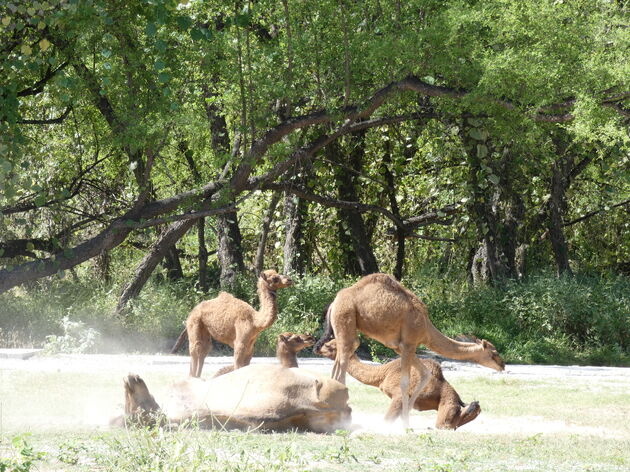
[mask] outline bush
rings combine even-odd
[[[630,365],[630,279],[624,276],[602,275],[580,275],[570,278],[557,278],[550,274],[541,274],[521,282],[509,282],[499,287],[470,287],[465,280],[449,279],[426,270],[404,280],[404,284],[427,304],[430,317],[435,326],[446,335],[471,334],[492,341],[508,362],[531,363],[585,363]],[[183,320],[199,301],[216,296],[216,292],[206,295],[197,291],[191,282],[166,283],[152,279],[137,299],[133,300],[125,317],[120,320],[113,315],[119,291],[95,284],[88,279],[82,282],[65,279],[47,283],[45,288],[0,294],[0,345],[20,346],[20,342],[42,345],[48,336],[55,335],[55,344],[67,337],[60,320],[68,319],[84,323],[83,330],[95,329],[102,334],[92,347],[99,352],[144,351],[167,351],[181,331]],[[279,315],[276,323],[260,334],[255,355],[274,355],[277,334],[284,331],[302,332],[321,336],[324,320],[324,310],[341,288],[351,285],[355,280],[313,276],[296,279],[296,285],[278,292]],[[257,309],[259,305],[254,278],[242,277],[238,282],[238,295]],[[372,340],[365,340],[364,345],[373,357],[392,357],[395,353]],[[218,353],[227,354],[232,351],[218,349]],[[74,345],[81,345],[81,340],[73,340]]]

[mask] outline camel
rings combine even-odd
[[[315,338],[306,334],[296,334],[288,332],[278,335],[277,343],[276,356],[282,366],[288,368],[298,368],[297,357],[297,353],[303,349],[311,346],[315,344]],[[223,367],[214,374],[213,378],[226,374],[235,370],[233,365],[229,365]]]
[[[337,352],[332,373],[333,378],[345,384],[345,375],[358,331],[382,343],[399,354],[401,359],[400,385],[402,402],[401,418],[405,427],[409,425],[409,405],[415,403],[415,399],[430,378],[430,373],[423,363],[418,360],[415,354],[418,345],[422,344],[442,355],[450,358],[476,362],[484,366],[500,371],[504,370],[505,365],[494,346],[486,340],[476,343],[459,342],[445,336],[436,329],[429,319],[426,305],[414,294],[388,274],[376,273],[364,277],[352,286],[339,291],[327,312],[327,325],[324,336],[317,344],[316,350],[333,337],[336,337]],[[418,370],[421,380],[412,393],[409,389],[411,366]]]
[[[348,390],[344,385],[329,378],[297,369],[290,369],[277,365],[249,365],[223,376],[206,381],[199,378],[189,377],[172,385],[165,401],[161,408],[154,399],[142,378],[132,373],[124,379],[125,401],[125,415],[112,420],[109,425],[120,426],[134,424],[142,426],[195,423],[204,428],[217,428],[271,431],[299,430],[327,433],[348,427],[351,422],[351,410],[348,404]]]
[[[425,386],[416,399],[413,407],[419,411],[432,410],[438,410],[436,428],[454,430],[475,419],[481,411],[479,403],[475,401],[467,405],[463,402],[456,391],[445,379],[439,363],[430,359],[420,359],[430,373],[429,379]],[[382,365],[369,365],[360,361],[357,355],[353,353],[349,360],[348,367],[348,373],[362,383],[379,388],[384,393],[392,400],[385,417],[385,421],[394,421],[400,416],[402,408],[402,400],[400,391],[401,359],[396,359]],[[325,343],[317,353],[330,359],[335,360],[337,352],[335,339]],[[421,379],[411,371],[410,388],[414,390]],[[355,345],[355,351],[358,346],[358,341]]]
[[[297,353],[302,350],[315,344],[315,339],[313,336],[306,334],[297,334],[289,332],[286,332],[279,335],[277,344],[276,355],[282,366],[288,368],[298,368]]]
[[[216,298],[199,303],[190,313],[186,321],[186,328],[182,331],[171,352],[175,353],[179,348],[187,335],[189,339],[189,349],[191,358],[190,371],[190,377],[200,377],[205,358],[212,349],[213,339],[228,345],[234,349],[234,369],[238,369],[249,364],[253,355],[254,344],[259,334],[274,323],[277,317],[277,309],[276,290],[290,286],[294,283],[289,277],[279,274],[273,270],[266,270],[260,274],[257,284],[257,290],[260,301],[260,309],[257,311],[247,303],[226,292],[220,292]]]

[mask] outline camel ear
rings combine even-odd
[[[489,342],[484,339],[485,340],[481,340],[482,347],[485,349],[488,349],[489,347]]]
[[[279,338],[279,340],[286,343],[288,340],[288,339],[285,335],[281,334],[280,334],[278,338]]]
[[[261,278],[266,281],[267,280],[267,276],[266,276],[265,272],[261,272],[259,276]]]

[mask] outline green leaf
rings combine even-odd
[[[500,180],[500,179],[497,175],[493,174],[489,174],[487,177],[487,179],[493,184],[497,186]]]
[[[188,30],[192,24],[192,19],[188,16],[178,16],[176,20],[178,26],[180,30]]]
[[[34,202],[37,207],[39,207],[43,206],[46,202],[47,200],[46,195],[42,194],[40,194],[35,198]]]
[[[6,251],[2,248],[0,248],[0,256],[1,258],[4,253]]]
[[[190,30],[190,35],[193,41],[197,41],[205,38],[205,36],[201,29],[197,28],[194,28]]]
[[[478,144],[477,147],[477,156],[481,159],[485,158],[488,154],[488,149],[486,145],[482,144]]]
[[[154,70],[159,71],[165,68],[165,64],[164,61],[160,60],[157,60],[154,64]]]
[[[246,27],[250,24],[251,16],[248,14],[239,14],[234,17],[234,22],[237,26],[242,27]]]
[[[169,73],[167,72],[162,72],[158,74],[158,81],[161,83],[167,83],[170,79],[171,77]]]
[[[33,243],[29,241],[26,245],[26,249],[29,251],[33,251],[35,248]]]
[[[157,27],[155,23],[148,23],[145,29],[146,34],[151,37],[155,36],[155,35],[157,32]]]
[[[167,43],[164,41],[160,39],[159,39],[155,42],[155,46],[157,50],[161,52],[165,52],[167,49]]]
[[[483,140],[482,134],[480,130],[477,128],[471,128],[469,131],[469,136],[476,140],[481,141]]]

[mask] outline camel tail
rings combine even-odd
[[[320,355],[320,351],[323,345],[327,342],[331,340],[335,337],[330,319],[332,309],[334,302],[326,307],[326,312],[324,328],[324,332],[322,336],[313,347],[313,353]]]
[[[187,336],[187,328],[185,327],[179,336],[171,350],[171,354],[174,354],[179,350]]]

